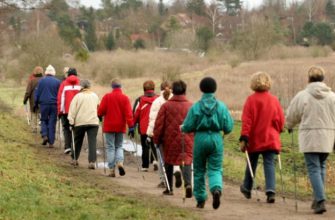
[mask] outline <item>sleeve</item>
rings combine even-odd
[[[68,115],[69,124],[71,125],[75,125],[75,121],[77,113],[78,97],[78,95],[76,95],[73,99],[70,104]]]
[[[280,103],[278,99],[276,99],[277,103],[277,120],[278,128],[278,132],[282,132],[284,129],[285,122],[285,118],[283,110]]]
[[[128,97],[126,95],[125,100],[125,109],[124,113],[125,111],[125,116],[128,127],[129,128],[134,127],[133,120],[133,113],[131,107],[130,101]]]
[[[41,88],[42,80],[40,80],[37,85],[35,89],[34,96],[34,103],[35,101],[34,105],[37,106],[39,104],[39,100],[41,91]]]
[[[296,124],[300,123],[302,115],[302,107],[299,106],[300,100],[300,94],[297,94],[292,100],[287,110],[286,115],[286,127],[289,129],[293,128]]]
[[[242,123],[241,132],[241,136],[245,136],[248,137],[250,136],[250,132],[253,125],[253,114],[252,103],[250,99],[251,98],[248,98],[245,103],[243,108],[242,115]]]
[[[61,83],[61,84],[58,91],[57,98],[57,111],[58,115],[60,114],[62,99],[61,101],[62,97],[62,93],[64,88],[64,83]]]
[[[107,107],[107,102],[106,104],[107,100],[107,95],[103,96],[103,97],[98,108],[98,116],[101,117],[105,116],[106,115]]]
[[[154,127],[153,134],[153,140],[155,144],[159,144],[162,143],[162,138],[165,125],[165,117],[166,109],[164,105],[160,108],[160,109],[157,116]]]
[[[183,123],[181,127],[182,132],[189,133],[194,132],[196,131],[196,127],[197,117],[195,113],[195,106],[192,106],[188,112],[186,118],[185,118]]]
[[[139,120],[141,109],[141,102],[139,102],[138,106],[137,104],[138,108],[137,106],[135,113],[134,114],[134,119],[133,123],[134,125],[139,122]]]
[[[149,123],[147,131],[147,135],[151,137],[153,136],[153,132],[155,124],[156,119],[158,114],[158,112],[161,106],[161,101],[160,103],[159,98],[157,98],[153,103],[150,110],[149,117]]]
[[[33,81],[29,81],[27,85],[25,94],[23,102],[26,103],[33,93],[32,82]]]
[[[234,125],[234,121],[226,106],[224,104],[223,106],[223,116],[224,114],[223,121],[223,130],[224,134],[229,134],[232,130]]]

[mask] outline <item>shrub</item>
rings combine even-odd
[[[145,49],[145,43],[143,39],[140,38],[136,40],[133,45],[136,50],[141,49]]]
[[[76,60],[83,62],[87,62],[89,58],[89,52],[86,50],[82,48],[78,50],[75,55]]]
[[[214,36],[213,32],[207,27],[201,27],[196,31],[197,43],[197,47],[202,50],[205,51],[207,51],[209,48],[210,43]]]
[[[115,47],[116,46],[115,43],[114,37],[112,32],[110,32],[107,37],[105,44],[105,45],[108,50],[113,50]]]

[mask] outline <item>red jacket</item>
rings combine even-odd
[[[133,127],[133,118],[131,106],[129,99],[122,91],[120,88],[115,88],[111,92],[107,94],[103,97],[98,110],[98,117],[104,117],[103,132],[108,133],[114,133],[119,132],[126,133],[126,123],[129,127]]]
[[[192,164],[193,152],[193,133],[184,134],[184,148],[185,156],[183,156],[182,151],[182,135],[180,130],[180,126],[183,122],[189,110],[192,105],[192,103],[188,101],[184,95],[175,95],[162,106],[159,111],[155,122],[153,139],[155,144],[163,144],[164,157],[164,161],[168,164],[175,165],[181,165],[183,159],[186,166]]]
[[[245,136],[248,137],[248,146],[247,148],[248,152],[259,152],[271,150],[275,151],[279,153],[281,149],[280,134],[283,129],[284,125],[284,116],[283,111],[279,102],[277,98],[268,92],[255,92],[254,94],[250,95],[247,99],[243,109],[242,118],[242,127],[241,136]]]
[[[77,76],[73,75],[71,75],[68,77],[62,82],[58,91],[57,100],[57,107],[58,115],[64,114],[68,114],[69,110],[70,104],[74,96],[79,92],[81,88],[79,84],[80,82]]]
[[[147,90],[149,91],[146,91],[144,96],[140,97],[140,101],[134,115],[134,124],[139,123],[139,131],[141,135],[146,135],[147,130],[149,122],[149,115],[152,103],[158,96],[153,93],[155,92],[151,90]]]

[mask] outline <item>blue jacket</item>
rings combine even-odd
[[[58,90],[60,86],[60,80],[59,80],[53,76],[49,75],[47,75],[44,77],[39,81],[35,91],[35,106],[39,104],[42,105],[51,105],[53,104],[57,105],[57,98]]]

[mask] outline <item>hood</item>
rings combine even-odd
[[[213,93],[204,93],[202,97],[200,101],[199,100],[200,105],[200,109],[203,114],[208,115],[212,115],[215,111],[217,107],[217,101]]]
[[[78,77],[74,75],[70,75],[70,76],[66,78],[66,81],[71,85],[79,85],[79,81]]]
[[[141,99],[141,101],[145,103],[152,104],[153,102],[157,97],[158,96],[142,96]]]
[[[314,83],[309,83],[306,89],[308,93],[312,95],[314,98],[318,99],[322,99],[326,97],[330,94],[331,90],[325,83],[321,82],[312,82]]]

